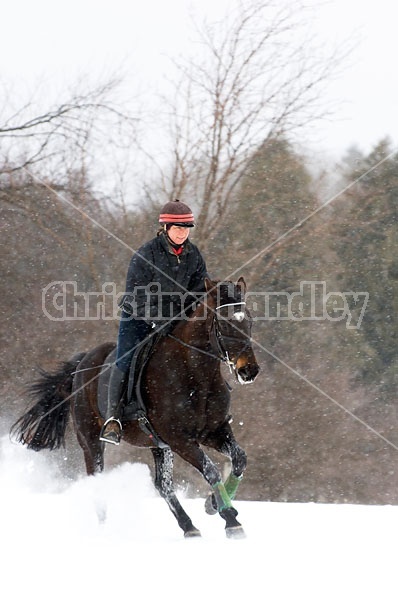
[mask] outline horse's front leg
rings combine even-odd
[[[155,463],[155,487],[166,501],[170,509],[176,518],[179,525],[184,532],[184,537],[196,537],[200,536],[200,531],[193,525],[191,520],[182,507],[175,494],[173,483],[173,454],[171,450],[167,448],[151,448]]]
[[[245,451],[240,447],[236,441],[229,423],[225,423],[218,431],[213,434],[206,440],[206,444],[211,447],[230,458],[231,462],[231,471],[227,479],[224,484],[225,489],[231,501],[235,498],[237,491],[247,465],[247,459]],[[217,505],[214,493],[210,493],[206,501],[205,507],[208,514],[215,514],[217,511]]]
[[[220,471],[210,458],[209,458],[198,444],[192,442],[178,449],[178,454],[184,459],[200,471],[207,482],[211,486],[215,504],[217,511],[226,522],[225,529],[228,537],[244,537],[245,534],[241,525],[236,519],[237,513],[236,509],[232,506],[231,499],[222,480]]]

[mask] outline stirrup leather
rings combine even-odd
[[[106,420],[102,427],[99,440],[105,442],[110,443],[115,445],[119,445],[121,437],[122,427],[121,421],[115,417],[111,417]],[[107,432],[106,430],[109,423],[113,423],[117,424],[119,430],[117,432],[114,427]]]

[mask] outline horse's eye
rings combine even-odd
[[[245,317],[245,313],[243,311],[239,311],[234,313],[233,318],[239,322],[241,322],[243,321]]]

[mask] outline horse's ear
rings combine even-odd
[[[218,282],[210,279],[211,278],[206,277],[205,280],[205,287],[208,299],[213,298],[214,301],[217,302],[216,298],[217,296],[217,286]]]
[[[247,288],[246,283],[243,277],[240,277],[237,282],[237,287],[238,285],[241,289],[243,294],[245,294]]]

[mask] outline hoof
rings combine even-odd
[[[195,528],[194,528],[184,532],[184,538],[188,538],[186,539],[192,538],[196,538],[201,537],[201,534],[199,530]]]
[[[218,510],[217,509],[215,498],[213,493],[211,492],[210,492],[205,502],[205,510],[207,514],[212,515],[217,514]]]
[[[227,538],[232,539],[245,539],[246,535],[242,526],[238,526],[230,527],[226,527],[225,529]]]

